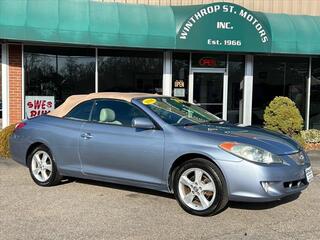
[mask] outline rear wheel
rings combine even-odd
[[[28,157],[28,165],[31,176],[35,183],[41,186],[51,186],[55,185],[59,183],[61,179],[61,177],[59,174],[51,153],[49,149],[45,146],[44,145],[40,145],[34,149]]]
[[[217,166],[205,159],[192,159],[181,166],[177,171],[174,177],[174,194],[181,207],[190,214],[201,216],[207,216],[217,214],[225,207],[228,202],[228,198],[226,184],[223,175]]]

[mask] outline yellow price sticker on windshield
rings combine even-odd
[[[147,98],[149,99],[144,99],[142,103],[145,105],[149,105],[153,104],[157,102],[157,100],[153,98]]]

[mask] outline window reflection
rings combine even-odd
[[[312,61],[312,68],[311,85],[310,106],[310,128],[320,129],[320,59],[315,57]]]
[[[242,82],[244,78],[245,60],[243,55],[229,55],[228,77],[228,109],[227,118],[229,122],[234,123],[239,123],[239,104],[241,97],[242,99],[240,87],[241,80]]]
[[[99,80],[99,91],[128,92],[133,92],[162,93],[163,63],[163,52],[135,51],[105,50],[99,50],[98,64]]]
[[[25,46],[24,58],[25,76],[25,94],[33,96],[55,96],[55,106],[59,106],[68,96],[76,94],[82,94],[94,92],[95,87],[95,58],[94,49],[66,48],[49,47],[29,46]]]
[[[0,43],[0,121],[1,119],[0,127],[2,127],[2,46]]]
[[[252,123],[256,125],[263,125],[263,114],[266,107],[275,96],[286,96],[295,102],[300,111],[302,117],[305,117],[306,87],[306,83],[308,75],[309,58],[289,57],[278,57],[256,56],[254,60],[254,75],[253,98],[253,114]]]

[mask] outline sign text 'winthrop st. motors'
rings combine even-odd
[[[262,43],[267,43],[269,40],[268,34],[263,25],[254,15],[247,10],[241,8],[237,10],[234,5],[224,4],[225,5],[218,4],[214,4],[216,5],[211,5],[203,8],[198,11],[194,14],[185,22],[180,31],[179,38],[182,40],[187,40],[189,36],[191,29],[194,28],[198,21],[203,18],[209,15],[219,13],[223,13],[236,15],[248,22],[249,22],[259,35]],[[217,21],[215,28],[219,29],[223,29],[232,31],[234,28],[231,22],[225,21]]]

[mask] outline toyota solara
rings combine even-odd
[[[173,193],[181,207],[189,213],[202,216],[213,215],[223,210],[229,201],[265,202],[278,200],[292,194],[298,195],[301,191],[307,188],[313,176],[308,156],[297,143],[285,135],[258,128],[233,125],[221,119],[201,108],[177,98],[141,93],[95,93],[86,95],[75,95],[68,98],[63,104],[47,115],[24,121],[16,125],[15,131],[10,140],[11,153],[14,160],[28,167],[32,178],[37,185],[50,186],[58,184],[63,177],[83,178],[147,188],[165,192]]]

